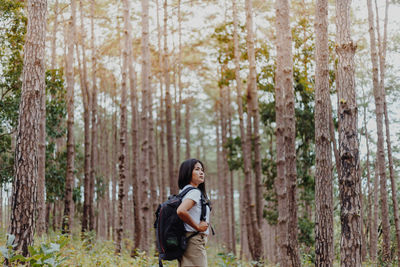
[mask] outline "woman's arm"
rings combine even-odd
[[[206,231],[208,227],[208,223],[204,221],[202,221],[198,224],[196,224],[189,214],[188,211],[197,203],[191,199],[185,199],[177,209],[177,213],[180,219],[192,227],[197,231],[202,232]]]

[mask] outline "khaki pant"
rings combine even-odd
[[[207,242],[207,235],[202,233],[200,233],[189,239],[189,240],[187,248],[180,262],[179,263],[179,267],[207,267],[207,256],[205,248],[205,246]],[[186,233],[186,237],[192,234],[194,233]]]

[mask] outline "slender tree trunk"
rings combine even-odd
[[[58,4],[59,6],[58,0],[55,1],[54,12],[54,20],[52,32],[51,49],[51,60],[50,67],[52,70],[56,69],[56,55],[57,57],[56,50],[57,33],[58,25],[58,17],[59,9]],[[46,198],[45,200],[46,204],[45,225],[45,231],[48,232],[49,227],[49,223],[51,203],[47,202],[46,203]],[[39,217],[38,220],[40,220]],[[45,173],[44,176],[45,177]],[[45,178],[44,179],[45,182]]]
[[[216,207],[218,208],[216,212],[219,216],[218,217],[217,223],[218,227],[216,231],[221,232],[217,237],[217,243],[219,244],[225,240],[225,229],[219,228],[222,223],[223,214],[222,207],[222,197],[218,197],[216,201]],[[220,175],[220,171],[222,168],[221,166],[222,164],[220,148],[220,125],[217,121],[215,129],[216,131],[216,143],[217,169],[216,175],[219,177]],[[220,192],[223,185],[221,185],[222,183],[222,179],[217,179],[215,186],[219,193]],[[217,115],[219,112],[218,109],[218,102],[216,102],[215,105],[215,111]],[[216,116],[218,119],[218,115]]]
[[[169,183],[169,180],[166,180],[167,174],[166,176],[165,157],[165,125],[164,106],[165,101],[164,97],[163,84],[164,83],[163,78],[163,55],[161,43],[161,36],[162,34],[160,24],[160,16],[159,11],[160,9],[159,0],[156,0],[157,8],[157,30],[158,52],[158,64],[160,68],[159,75],[160,98],[159,115],[158,117],[160,122],[160,136],[159,134],[160,142],[160,174],[160,196],[163,200],[167,199],[167,192],[166,188]]]
[[[315,196],[316,209],[315,218],[315,236],[316,244],[315,248],[316,258],[316,266],[333,266],[334,249],[333,234],[333,196],[332,173],[332,157],[330,129],[331,113],[329,87],[329,67],[328,28],[328,0],[318,0],[316,7],[315,29],[316,35],[316,63],[315,86],[315,129],[316,149]]]
[[[117,227],[116,222],[117,214],[116,207],[117,201],[116,197],[117,191],[117,175],[118,171],[115,163],[118,161],[118,150],[119,152],[118,145],[118,118],[117,109],[118,108],[114,107],[113,122],[113,147],[112,160],[113,164],[112,171],[113,172],[112,177],[112,215],[113,213],[112,220],[112,226],[113,230],[112,232],[113,236],[113,240],[116,241],[116,237],[117,235],[116,231]],[[116,97],[114,94],[114,98],[113,102],[116,103],[115,97]]]
[[[111,208],[110,191],[110,182],[111,182],[110,178],[111,174],[110,167],[111,166],[110,161],[110,132],[108,126],[107,126],[109,122],[107,118],[107,113],[105,110],[104,121],[105,127],[104,131],[105,137],[104,136],[105,156],[105,170],[106,168],[105,175],[105,185],[106,183],[105,192],[105,204],[106,220],[105,225],[106,223],[106,238],[107,240],[111,240],[111,231],[110,231],[112,224],[111,220],[112,216]]]
[[[90,16],[91,24],[91,43],[92,77],[92,88],[91,117],[91,127],[92,125],[91,134],[91,160],[89,192],[89,229],[90,231],[94,230],[95,215],[94,212],[94,193],[95,181],[97,174],[98,155],[97,154],[97,141],[98,137],[97,124],[97,89],[96,80],[97,58],[96,52],[94,32],[95,0],[91,0],[91,12]]]
[[[132,172],[133,194],[133,199],[134,221],[134,226],[135,230],[134,235],[134,245],[132,248],[131,255],[133,256],[137,255],[137,250],[139,249],[141,242],[141,226],[140,217],[141,219],[139,204],[140,206],[139,197],[139,185],[138,176],[139,150],[138,123],[138,105],[136,83],[136,74],[132,68],[133,74],[134,79],[131,80],[130,85],[131,111],[132,109],[132,130],[131,134],[132,142]]]
[[[339,152],[340,156],[341,168],[339,175],[339,185],[341,205],[341,266],[361,266],[361,229],[360,206],[359,147],[359,143],[357,133],[357,108],[355,88],[354,63],[354,57],[356,46],[351,39],[350,28],[351,24],[350,15],[350,5],[351,1],[343,0],[336,0],[336,14],[341,14],[336,16],[336,23],[337,27],[336,34],[336,51],[338,56],[337,77],[337,84],[339,100],[339,141],[340,145]]]
[[[246,7],[247,51],[249,62],[249,70],[250,68],[247,90],[247,101],[248,105],[247,120],[247,143],[250,159],[251,157],[251,142],[252,136],[254,136],[255,172],[255,196],[251,184],[252,181],[246,179],[246,183],[245,187],[249,187],[246,191],[250,200],[249,219],[251,222],[251,231],[253,235],[252,238],[254,242],[254,245],[251,250],[253,260],[261,260],[263,256],[263,248],[260,230],[261,220],[262,222],[263,197],[261,179],[261,167],[260,148],[259,121],[257,87],[255,56],[254,46],[252,8],[252,0],[246,0],[245,3]],[[254,119],[252,124],[252,118]]]
[[[83,5],[82,0],[80,0],[79,3],[81,35],[82,59],[82,70],[80,73],[81,91],[83,103],[84,112],[83,116],[84,120],[84,200],[82,220],[81,225],[82,233],[88,231],[89,211],[89,195],[90,173],[90,163],[91,159],[90,150],[90,124],[91,96],[88,88],[87,71],[87,65],[85,43],[86,32],[85,31],[83,19]],[[78,62],[80,66],[79,59],[79,53],[77,53]]]
[[[164,68],[165,90],[165,94],[166,117],[167,139],[167,153],[169,162],[174,162],[173,134],[172,129],[172,103],[170,89],[170,75],[168,47],[167,44],[167,26],[168,21],[167,0],[164,0]],[[169,180],[170,194],[175,194],[178,192],[178,188],[176,185],[176,180],[174,176],[174,168],[173,164],[168,164],[168,174]]]
[[[367,201],[367,221],[368,219],[367,228],[367,238],[369,234],[369,247],[370,249],[369,252],[371,258],[371,247],[372,249],[371,242],[372,222],[373,218],[372,213],[371,192],[371,188],[370,183],[371,185],[370,165],[369,154],[370,156],[369,141],[369,135],[367,127],[367,121],[366,117],[367,109],[367,102],[365,102],[364,105],[364,126],[364,132],[366,144],[367,153],[366,157],[367,181],[367,188],[368,192]]]
[[[65,182],[64,210],[64,214],[62,222],[62,233],[69,233],[72,225],[73,213],[73,201],[72,196],[74,184],[74,163],[75,145],[73,129],[74,123],[74,70],[73,68],[74,60],[75,24],[75,0],[71,0],[71,17],[68,26],[68,50],[66,62],[67,62],[67,107],[68,111],[67,130],[67,170]]]
[[[236,245],[235,226],[235,222],[234,193],[234,180],[233,171],[229,169],[229,189],[228,193],[230,217],[229,219],[230,221],[230,229],[229,231],[231,236],[230,239],[232,243],[231,245],[233,254],[236,254]],[[229,86],[227,89],[228,97],[227,95],[228,99],[227,104],[228,102],[227,113],[228,118],[229,136],[231,138],[233,138],[232,119],[231,98],[231,89]],[[201,141],[203,147],[203,137]]]
[[[252,0],[246,0],[246,24],[247,34],[246,38],[247,44],[247,52],[249,60],[249,67],[250,71],[249,76],[248,90],[251,95],[251,102],[249,106],[251,109],[249,113],[254,120],[253,125],[254,146],[255,162],[255,190],[256,194],[255,196],[256,210],[258,227],[259,229],[262,223],[263,207],[263,199],[261,169],[260,143],[259,124],[258,96],[257,89],[256,67],[255,58],[254,42],[253,31],[253,19]]]
[[[59,5],[58,0],[55,1],[54,12],[54,19],[51,44],[51,60],[50,67],[51,69],[55,69],[56,67],[56,45],[57,37],[58,21]]]
[[[122,70],[121,93],[121,101],[120,108],[121,112],[120,121],[120,145],[119,168],[119,180],[118,207],[118,223],[116,245],[116,254],[121,254],[121,244],[123,232],[124,220],[124,214],[126,211],[124,208],[125,188],[126,168],[125,162],[126,162],[127,117],[127,112],[126,101],[127,95],[128,67],[128,63],[129,29],[128,25],[130,18],[130,8],[128,0],[123,0],[123,12],[124,24],[123,37],[122,60]]]
[[[185,130],[186,148],[186,159],[187,159],[191,158],[191,146],[190,141],[191,143],[190,134],[190,103],[192,99],[191,97],[187,97],[185,103]]]
[[[20,101],[14,166],[15,174],[12,189],[11,218],[10,233],[15,236],[14,244],[17,244],[13,249],[19,252],[24,256],[28,255],[28,246],[32,245],[35,229],[37,205],[38,156],[38,142],[39,126],[35,122],[39,121],[41,116],[40,107],[42,96],[45,92],[45,50],[46,20],[47,0],[28,0],[27,5],[27,12],[28,20],[25,46],[24,47],[24,62],[22,78],[21,101]]]
[[[182,59],[182,47],[181,34],[182,36],[181,29],[182,22],[181,7],[181,0],[178,0],[178,9],[177,13],[178,19],[178,38],[179,42],[178,47],[179,51],[178,52],[178,61],[176,65],[178,69],[177,73],[178,79],[178,100],[175,105],[175,121],[176,119],[175,128],[175,142],[176,148],[175,175],[174,177],[178,177],[178,170],[180,163],[180,157],[181,135],[181,115],[182,97],[182,93],[183,87],[182,89],[181,73],[182,67],[181,63]]]
[[[330,138],[332,145],[335,159],[335,163],[337,171],[337,173],[340,173],[340,163],[339,152],[337,146],[335,134],[335,130],[333,118],[332,113],[332,103],[330,97],[329,99],[329,111],[330,109],[329,117],[330,118],[329,120]]]
[[[393,160],[391,144],[389,123],[389,119],[387,109],[386,95],[385,88],[385,77],[386,61],[387,39],[388,10],[390,1],[386,0],[385,10],[384,27],[384,35],[382,41],[380,35],[378,13],[378,8],[376,8],[377,16],[377,29],[378,37],[379,57],[380,75],[380,79],[379,88],[381,93],[383,104],[383,111],[385,120],[386,140],[388,157],[389,169],[389,173],[391,184],[394,219],[397,247],[398,266],[400,267],[400,223],[398,207],[396,183],[394,175]]]
[[[227,104],[226,93],[226,86],[222,85],[220,88],[220,93],[219,108],[221,131],[221,145],[222,149],[220,153],[221,155],[221,163],[222,165],[220,170],[221,190],[221,194],[219,194],[223,202],[222,205],[223,209],[221,210],[223,211],[221,215],[225,218],[224,223],[224,227],[220,230],[224,230],[224,237],[223,241],[228,251],[232,251],[232,241],[230,238],[231,236],[229,232],[230,226],[228,189],[229,185],[228,179],[227,150],[226,146],[227,140],[227,123],[226,108]]]
[[[237,88],[237,101],[239,117],[239,124],[241,140],[241,144],[243,156],[244,170],[245,179],[244,190],[243,205],[246,212],[246,216],[245,225],[247,233],[247,237],[250,250],[254,259],[258,259],[257,258],[262,255],[256,255],[254,249],[258,241],[254,239],[253,231],[256,227],[251,227],[251,223],[257,224],[257,220],[255,206],[251,207],[253,204],[250,198],[252,194],[251,193],[251,157],[251,140],[249,139],[251,135],[251,124],[250,111],[247,117],[248,125],[248,132],[246,136],[244,125],[243,113],[242,92],[242,82],[240,78],[240,69],[239,60],[240,56],[239,51],[239,46],[237,29],[238,27],[237,18],[236,1],[232,0],[233,5],[234,27],[234,45],[235,65],[235,69]],[[253,218],[247,218],[251,216]],[[254,219],[255,221],[251,220]]]
[[[289,213],[288,228],[288,251],[290,260],[292,266],[301,266],[298,248],[297,231],[298,233],[297,204],[296,194],[297,188],[296,151],[295,110],[294,105],[293,71],[292,54],[291,49],[292,45],[291,36],[291,31],[289,21],[289,16],[290,12],[289,1],[284,0],[280,1],[281,7],[278,13],[283,32],[282,36],[283,66],[284,75],[286,84],[283,88],[284,92],[284,107],[285,111],[284,116],[285,132],[284,136],[285,146],[285,155],[286,181]]]
[[[384,109],[383,104],[384,104],[382,92],[380,88],[379,81],[378,57],[376,47],[375,26],[374,26],[372,6],[371,0],[367,0],[369,28],[371,51],[372,70],[373,78],[373,87],[376,110],[376,119],[378,140],[377,143],[377,159],[380,182],[381,203],[382,219],[383,246],[382,257],[384,262],[389,262],[390,258],[390,227],[388,214],[387,191],[386,187],[387,181],[386,174],[386,170],[383,129],[383,117]]]
[[[378,223],[379,203],[378,195],[379,185],[379,176],[377,162],[377,158],[374,165],[375,169],[374,184],[374,191],[373,189],[374,197],[374,211],[370,237],[370,256],[372,261],[375,262],[377,257],[378,236]]]
[[[150,225],[148,221],[150,209],[150,205],[147,193],[150,190],[149,185],[149,157],[148,159],[149,151],[149,110],[148,95],[150,92],[150,65],[149,42],[149,4],[148,0],[142,0],[142,46],[141,44],[142,52],[142,71],[141,75],[142,85],[142,102],[141,125],[142,134],[141,143],[141,150],[140,165],[142,169],[140,180],[140,197],[141,219],[141,224],[144,226]],[[150,244],[149,243],[149,236],[148,227],[144,227],[141,229],[142,237],[142,249],[148,252]]]
[[[277,176],[275,180],[275,187],[278,204],[278,221],[277,225],[278,241],[279,246],[278,248],[279,262],[281,267],[291,266],[289,236],[289,201],[288,190],[290,182],[286,180],[287,170],[285,167],[285,112],[284,101],[286,88],[292,88],[292,74],[290,52],[290,46],[285,46],[285,42],[290,44],[290,30],[288,20],[288,2],[284,0],[280,0],[275,3],[276,13],[276,28],[278,33],[276,42],[277,50],[277,67],[275,76],[276,130],[276,151]]]

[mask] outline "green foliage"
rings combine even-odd
[[[38,246],[30,246],[28,248],[30,256],[26,257],[15,253],[14,249],[18,244],[14,244],[15,236],[7,234],[7,241],[5,246],[0,247],[0,251],[3,257],[8,260],[8,263],[12,266],[16,266],[20,263],[29,263],[30,266],[35,267],[45,266],[52,267],[62,266],[61,263],[67,259],[61,255],[61,250],[69,241],[68,237],[62,235],[58,236],[55,242],[51,242],[43,243]]]
[[[234,137],[236,138],[229,137],[224,145],[227,150],[228,153],[227,158],[228,160],[228,164],[230,171],[239,170],[237,169],[243,168],[243,162],[241,146],[241,138],[239,137]]]
[[[53,202],[57,198],[63,198],[64,194],[66,170],[66,163],[67,155],[65,147],[59,148],[56,147],[56,139],[65,137],[66,133],[66,125],[65,123],[67,114],[66,111],[66,90],[64,87],[63,73],[62,69],[46,70],[46,151],[46,168],[45,172],[46,184],[46,193],[47,201]]]
[[[14,162],[13,153],[11,145],[11,134],[14,132],[17,125],[21,83],[20,77],[22,72],[23,62],[22,53],[24,42],[24,35],[26,31],[26,18],[23,13],[23,1],[0,0],[0,56],[1,60],[0,73],[0,160],[0,184],[10,182],[13,176],[13,168]]]
[[[237,265],[235,264],[237,260],[235,255],[232,253],[219,253],[217,254],[218,258],[217,260],[218,264],[217,266],[223,267],[233,266]]]

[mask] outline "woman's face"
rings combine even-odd
[[[202,183],[204,183],[204,175],[205,177],[204,171],[202,165],[198,162],[197,162],[194,167],[193,172],[192,170],[192,175],[191,184],[196,187]]]

